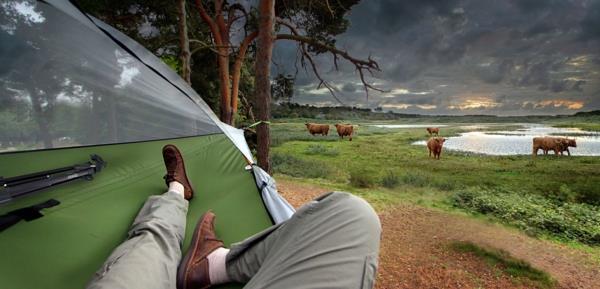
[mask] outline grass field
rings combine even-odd
[[[532,234],[550,237],[567,242],[584,243],[594,246],[591,250],[599,252],[600,236],[600,157],[566,157],[544,156],[533,159],[529,156],[490,156],[448,151],[444,151],[439,161],[428,158],[427,149],[423,146],[410,145],[412,142],[429,138],[424,129],[386,129],[360,124],[353,141],[339,141],[334,130],[328,137],[308,135],[302,121],[290,120],[273,123],[272,162],[275,173],[292,177],[311,183],[322,183],[361,195],[380,210],[403,201],[448,210],[459,210],[486,216],[524,230]],[[458,125],[450,125],[442,130],[444,136],[456,135],[464,130]],[[507,129],[515,126],[508,124],[498,128]]]

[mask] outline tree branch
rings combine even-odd
[[[325,0],[326,6],[332,17],[336,16],[335,15],[334,11],[333,11],[329,2],[329,0]]]
[[[231,25],[236,21],[242,18],[244,18],[248,19],[248,13],[242,5],[238,3],[235,3],[229,7],[227,21],[227,28],[230,29]],[[235,15],[235,11],[239,11],[243,14],[241,15],[236,17]]]
[[[204,7],[202,3],[202,0],[196,0],[195,3],[200,15],[204,22],[206,22],[210,29],[213,36],[213,39],[216,45],[222,45],[222,42],[221,35],[217,26],[214,20],[209,16]]]
[[[200,40],[194,39],[190,39],[189,42],[192,43],[197,43],[201,45],[191,50],[191,55],[192,55],[199,51],[203,49],[208,49],[215,53],[215,54],[223,56],[227,56],[228,55],[222,54],[218,51],[214,45],[204,42]]]
[[[333,54],[335,68],[338,70],[338,65],[337,61],[339,56],[353,64],[358,72],[366,94],[367,102],[369,95],[369,89],[381,92],[385,91],[376,87],[375,87],[367,82],[364,75],[364,71],[368,71],[372,76],[373,70],[377,71],[381,71],[377,62],[369,57],[367,60],[358,59],[350,55],[348,52],[326,44],[312,38],[300,35],[298,29],[290,22],[280,18],[276,18],[277,23],[289,28],[292,34],[276,34],[276,40],[290,40],[300,42],[300,46],[303,57],[309,61],[313,71],[320,82],[318,87],[324,86],[329,90],[332,95],[338,102],[342,103],[335,94],[332,86],[321,77],[313,59],[306,49],[306,45],[309,45],[321,48]]]
[[[369,57],[367,60],[363,60],[355,58],[345,51],[339,49],[333,46],[327,45],[309,37],[299,35],[283,34],[277,34],[275,39],[279,40],[283,39],[286,40],[290,40],[304,43],[313,46],[317,46],[326,50],[329,52],[339,56],[358,66],[362,69],[370,71],[382,71],[379,67],[378,63]]]

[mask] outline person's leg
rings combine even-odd
[[[350,194],[337,192],[325,195],[299,209],[289,220],[266,230],[242,242],[233,245],[227,257],[226,267],[229,278],[236,282],[247,283],[244,288],[372,288],[376,272],[381,230],[381,226],[377,215],[367,202]]]
[[[150,197],[139,212],[129,231],[127,240],[114,250],[102,267],[95,275],[88,285],[89,289],[112,288],[176,288],[177,270],[181,257],[181,247],[185,235],[186,219],[188,207],[188,201],[193,198],[193,189],[187,177],[182,156],[179,150],[173,145],[165,145],[162,151],[167,173],[164,178],[169,191],[161,195]]]
[[[181,257],[181,247],[185,232],[188,203],[180,193],[170,191],[162,195],[150,196],[138,214],[128,233],[128,239],[113,251],[110,256],[88,285],[87,289],[106,288],[159,288],[163,289],[175,287],[177,267]]]

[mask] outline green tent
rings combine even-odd
[[[82,288],[115,247],[125,239],[130,224],[148,196],[164,193],[166,187],[162,178],[165,172],[161,154],[161,147],[169,143],[177,145],[183,153],[188,173],[197,192],[189,207],[187,233],[184,250],[188,247],[196,220],[209,208],[217,214],[216,230],[227,244],[241,240],[289,216],[293,210],[275,193],[272,179],[252,163],[252,156],[240,131],[222,123],[196,93],[174,72],[136,42],[104,23],[84,13],[67,1],[4,0],[0,5],[0,137],[0,181],[37,172],[84,163],[94,154],[101,156],[107,165],[90,180],[78,179],[12,199],[6,187],[0,189],[0,215],[52,199],[59,200],[59,205],[42,210],[43,217],[29,221],[21,221],[0,232],[0,288]]]

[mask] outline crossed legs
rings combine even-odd
[[[232,245],[229,252],[224,256],[227,279],[241,283],[246,283],[245,288],[372,288],[376,273],[381,227],[377,215],[367,202],[348,193],[334,192],[322,196],[302,207],[287,221],[271,227],[241,242]],[[87,288],[174,288],[177,283],[177,271],[181,258],[181,248],[185,230],[188,202],[182,193],[172,190],[162,195],[150,197],[139,213],[130,229],[127,240],[116,248],[101,268],[92,279]],[[204,271],[192,270],[179,275],[206,275],[208,268]],[[181,287],[192,288],[185,282],[179,282]],[[212,235],[212,219],[208,230]],[[190,250],[196,250],[193,243]],[[200,235],[199,244],[204,239]]]

